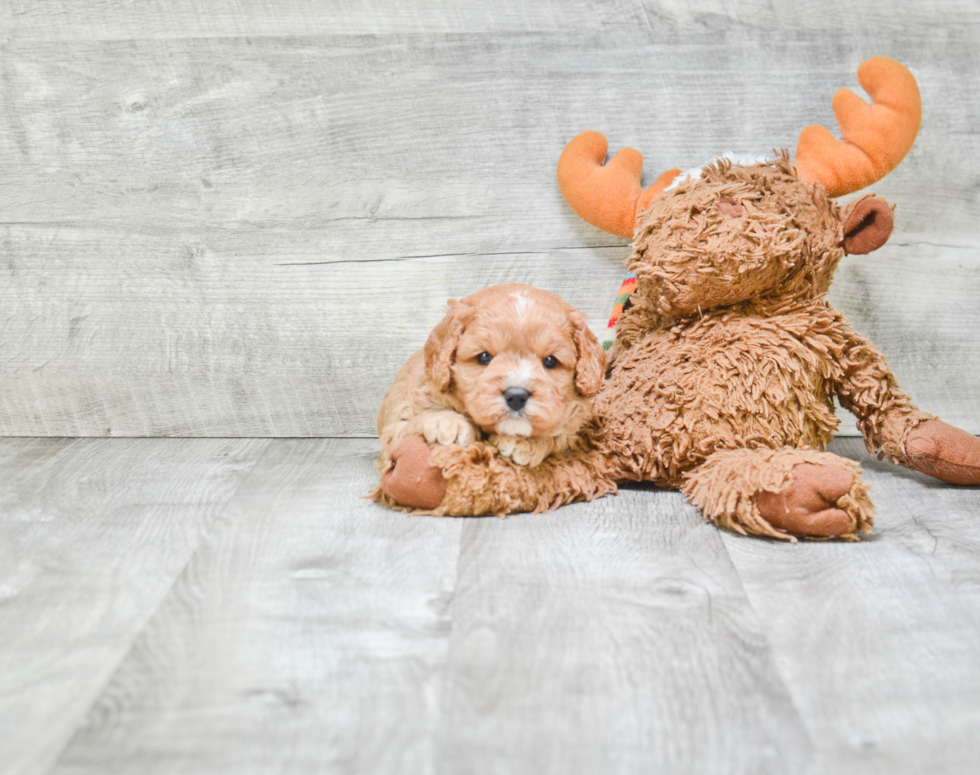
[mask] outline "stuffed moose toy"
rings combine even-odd
[[[382,473],[381,498],[389,504],[437,515],[476,515],[539,511],[615,491],[617,482],[646,481],[683,491],[707,518],[734,531],[791,540],[801,536],[854,540],[873,525],[873,507],[855,462],[824,451],[837,424],[831,400],[855,414],[870,452],[954,484],[980,484],[980,440],[918,409],[898,386],[882,355],[825,300],[835,269],[845,254],[866,254],[884,245],[892,229],[892,207],[870,193],[842,207],[833,199],[869,186],[895,168],[912,146],[920,124],[920,98],[914,77],[899,62],[878,56],[861,64],[857,80],[872,98],[870,105],[846,88],[836,94],[833,105],[843,140],[816,125],[801,132],[794,165],[785,151],[768,163],[736,164],[723,158],[704,167],[697,178],[671,169],[644,191],[640,187],[642,156],[632,148],[619,151],[605,166],[607,140],[597,132],[582,132],[567,145],[558,162],[558,185],[574,212],[606,232],[633,238],[627,265],[636,282],[619,315],[605,381],[594,401],[594,417],[571,448],[532,467],[517,466],[484,442],[430,446],[420,437],[410,437],[393,450],[393,466]]]

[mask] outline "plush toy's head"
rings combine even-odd
[[[560,156],[557,172],[559,189],[578,216],[605,231],[633,239],[633,251],[627,263],[630,270],[613,311],[609,334],[624,345],[653,323],[746,302],[761,302],[768,307],[815,298],[828,290],[835,268],[845,253],[866,254],[885,244],[893,226],[892,209],[884,200],[869,195],[840,208],[832,198],[858,190],[886,176],[910,150],[921,122],[921,105],[916,80],[902,64],[880,56],[862,63],[857,78],[873,99],[870,106],[847,89],[840,89],[832,102],[844,140],[838,141],[823,127],[809,126],[800,134],[794,167],[785,151],[775,161],[738,164],[723,158],[686,176],[677,169],[666,171],[646,190],[641,189],[642,156],[632,148],[621,149],[606,165],[607,141],[599,132],[586,131],[573,138]]]
[[[638,217],[628,269],[637,276],[636,303],[650,303],[652,312],[661,317],[677,317],[758,298],[775,304],[783,300],[813,298],[827,291],[836,266],[845,253],[869,252],[887,241],[892,225],[891,209],[882,199],[868,196],[842,209],[818,186],[807,185],[796,175],[785,154],[774,162],[744,166],[721,160],[704,168],[699,179],[687,179],[661,194]]]

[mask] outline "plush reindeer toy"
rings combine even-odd
[[[684,491],[708,519],[736,531],[789,539],[806,536],[855,539],[872,526],[873,508],[856,462],[824,451],[837,424],[831,400],[854,413],[870,451],[953,484],[980,484],[980,440],[918,409],[900,388],[881,354],[825,300],[834,272],[844,254],[866,254],[884,245],[892,229],[892,207],[872,194],[840,207],[833,198],[860,190],[887,175],[911,148],[920,124],[919,92],[912,74],[894,59],[876,58],[861,64],[857,80],[873,99],[870,105],[844,88],[833,99],[843,141],[821,127],[807,127],[800,136],[794,166],[786,152],[768,163],[737,164],[721,159],[690,177],[671,169],[644,192],[640,185],[642,157],[633,149],[623,149],[605,165],[606,139],[596,132],[581,133],[568,144],[558,162],[558,185],[574,212],[598,228],[633,239],[627,266],[636,281],[617,323],[608,376],[595,401],[594,416],[579,445],[530,469],[514,465],[483,444],[430,448],[418,436],[402,442],[386,484],[412,482],[417,497],[402,497],[401,505],[443,515],[501,514],[543,509],[604,494],[625,481],[647,481]]]

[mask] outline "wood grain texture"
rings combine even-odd
[[[975,731],[980,715],[980,600],[980,489],[943,486],[914,473],[868,459],[857,440],[835,441],[834,451],[862,460],[878,507],[877,536],[860,543],[781,543],[734,536],[705,523],[681,495],[644,486],[545,515],[462,520],[407,517],[359,498],[375,482],[376,440],[282,440],[267,443],[208,440],[7,440],[0,441],[4,550],[0,574],[0,721],[18,734],[0,736],[5,773],[437,772],[630,773],[973,773],[978,752]]]
[[[980,758],[980,576],[980,488],[956,488],[870,458],[858,439],[839,439],[831,450],[862,461],[878,510],[875,538],[850,547],[835,542],[781,546],[724,535],[724,542],[775,655],[780,672],[804,721],[814,748],[814,772],[853,773],[920,772],[973,773]]]
[[[704,524],[680,496],[640,488],[621,497],[540,517],[470,520],[411,518],[357,499],[374,481],[370,460],[377,442],[274,441],[114,677],[51,773],[120,772],[597,772],[800,772],[810,746],[714,527]]]
[[[775,667],[766,639],[724,550],[720,534],[679,494],[642,487],[623,491],[620,496],[543,515],[516,515],[502,522],[492,519],[467,521],[462,538],[457,589],[450,611],[453,627],[445,682],[444,723],[439,730],[439,771],[478,773],[708,773],[781,773],[805,771],[812,744]]]
[[[20,2],[21,9],[7,15],[7,33],[13,39],[142,39],[188,37],[248,37],[414,33],[468,33],[558,30],[570,27],[602,29],[603,25],[635,22],[643,12],[631,3],[582,0],[504,0],[493,3],[457,2],[450,0],[417,0],[409,4],[380,0],[230,0],[120,1],[66,0],[53,9],[38,2]]]
[[[202,537],[268,442],[261,440],[131,440],[122,445],[105,440],[0,439],[0,728],[0,771],[14,775],[46,772],[180,573]]]
[[[613,148],[631,144],[646,153],[648,179],[669,166],[691,167],[724,150],[761,151],[794,144],[800,128],[813,121],[834,127],[829,98],[867,56],[886,53],[908,63],[918,77],[926,109],[922,131],[910,157],[875,190],[898,206],[898,230],[890,245],[868,259],[850,259],[834,289],[835,300],[883,349],[911,394],[946,419],[979,433],[977,314],[980,178],[980,107],[972,97],[980,65],[976,44],[980,9],[964,3],[909,4],[881,21],[875,4],[834,3],[802,14],[796,27],[778,3],[573,3],[541,6],[542,27],[533,4],[491,11],[483,4],[369,5],[252,2],[232,5],[108,3],[65,3],[53,14],[25,2],[9,21],[0,104],[0,241],[0,433],[11,435],[371,435],[377,401],[408,354],[422,344],[446,299],[496,282],[525,280],[565,295],[602,325],[615,292],[626,245],[579,222],[563,203],[554,182],[554,162],[569,136],[589,126],[606,131]],[[845,9],[853,24],[829,30]]]
[[[17,265],[18,284],[38,289],[36,295],[0,289],[0,319],[4,320],[6,370],[0,392],[0,432],[11,434],[205,436],[218,432],[235,436],[374,436],[374,414],[397,371],[442,316],[447,298],[460,297],[505,278],[552,290],[587,312],[597,329],[602,329],[621,277],[621,248],[414,257],[370,262],[366,281],[364,265],[356,262],[315,260],[321,240],[307,238],[302,252],[282,257],[276,236],[209,230],[184,235],[185,241],[157,235],[131,239],[108,230],[89,235],[48,229],[43,242],[10,227],[5,244],[28,257]],[[897,244],[884,256],[851,257],[841,271],[831,299],[886,354],[903,387],[924,408],[974,432],[980,431],[980,337],[975,336],[980,273],[962,273],[973,259],[973,250]],[[82,288],[70,267],[85,261],[96,267],[107,245],[118,255],[159,255],[161,266],[120,274],[106,266]],[[169,267],[183,263],[192,267],[193,283],[176,276]],[[854,433],[852,416],[843,411],[844,429]],[[385,278],[373,288],[369,277]]]
[[[52,772],[227,773],[298,772],[426,772],[433,766],[432,728],[440,718],[439,684],[450,632],[448,610],[454,591],[462,521],[412,518],[383,508],[361,498],[377,481],[371,460],[377,453],[377,441],[274,440],[140,638]]]
[[[7,6],[3,18],[6,37],[17,40],[140,39],[187,37],[248,37],[344,34],[533,32],[542,31],[619,28],[628,29],[711,32],[742,25],[789,34],[819,34],[833,39],[847,33],[885,38],[945,21],[953,28],[970,23],[975,8],[971,0],[948,0],[890,5],[885,13],[855,13],[855,4],[846,0],[825,0],[819,6],[787,5],[776,0],[741,0],[735,13],[727,0],[504,0],[488,4],[474,1],[415,0],[410,5],[383,0],[209,0],[148,0],[63,0],[54,6],[33,0],[20,0]]]

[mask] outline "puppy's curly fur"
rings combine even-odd
[[[487,288],[458,301],[450,301],[447,315],[433,330],[424,348],[411,356],[384,397],[377,421],[382,450],[377,466],[382,474],[391,467],[390,450],[407,437],[420,434],[432,445],[466,444],[486,438],[504,456],[523,466],[535,466],[551,454],[568,448],[592,414],[592,398],[600,391],[606,358],[594,334],[588,329],[584,316],[557,296],[525,284],[505,284]]]

